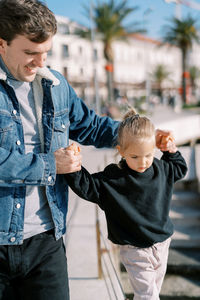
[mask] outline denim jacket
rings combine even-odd
[[[66,232],[66,218],[68,203],[68,187],[65,179],[65,175],[56,175],[56,169],[54,156],[53,152],[59,148],[68,146],[69,138],[85,145],[93,145],[96,147],[112,147],[118,126],[118,122],[106,117],[99,118],[94,111],[88,109],[84,103],[75,93],[63,76],[57,72],[47,68],[43,68],[38,71],[35,79],[32,83],[39,129],[41,141],[43,148],[40,154],[29,153],[25,154],[25,149],[22,122],[20,116],[19,105],[13,88],[8,84],[6,75],[0,68],[0,244],[5,245],[23,244],[23,238],[24,214],[26,185],[45,186],[47,198],[55,227],[55,236],[57,240]]]

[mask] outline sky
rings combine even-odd
[[[186,3],[195,4],[199,9],[193,9],[185,5],[179,5],[177,10],[177,5],[169,0],[165,2],[165,0],[127,0],[127,5],[131,7],[138,7],[138,9],[129,17],[128,22],[136,21],[138,22],[147,29],[147,35],[152,38],[159,39],[162,35],[162,30],[164,25],[168,24],[168,20],[173,17],[178,16],[183,18],[189,14],[189,15],[200,20],[200,4],[200,0],[181,0]],[[86,26],[90,26],[89,20],[85,17],[84,12],[83,5],[89,5],[92,1],[94,6],[98,1],[103,3],[109,0],[45,0],[47,5],[55,14],[68,17],[68,18],[81,24]]]

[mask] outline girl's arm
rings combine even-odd
[[[91,175],[84,167],[81,167],[81,170],[77,172],[69,173],[65,174],[65,178],[66,178],[68,184],[75,193],[80,197],[91,202],[99,204],[101,207],[100,198],[100,183],[103,172],[96,173]],[[66,151],[71,151],[73,152],[75,156],[79,156],[81,151],[80,147],[74,143],[72,143],[68,148],[67,146]],[[80,162],[81,164],[81,159]]]
[[[80,171],[72,173],[66,174],[65,175],[67,182],[71,189],[80,197],[84,199],[97,204],[103,209],[103,206],[101,202],[101,179],[103,172],[96,173],[94,174],[90,174],[83,166]]]
[[[161,160],[163,160],[167,163],[166,166],[166,173],[167,171],[169,172],[169,176],[170,178],[174,178],[174,182],[175,182],[181,179],[186,175],[187,171],[187,166],[185,161],[183,157],[179,151],[174,152],[176,153],[164,152],[161,158]]]
[[[163,152],[163,156],[160,158],[166,162],[167,162],[166,168],[167,168],[169,172],[169,177],[174,178],[174,182],[175,182],[183,178],[186,174],[187,170],[187,166],[185,161],[181,154],[176,146],[174,137],[171,131],[170,134],[165,136],[166,135],[160,135],[160,145],[157,144],[157,147]],[[165,148],[164,152],[162,149]]]

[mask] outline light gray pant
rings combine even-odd
[[[170,238],[165,241],[161,243],[155,243],[152,247],[146,248],[140,248],[129,245],[120,245],[120,256],[121,260],[125,267],[129,276],[131,284],[133,288],[134,296],[134,300],[160,300],[159,295],[163,281],[166,271],[167,265],[168,255],[171,238]]]

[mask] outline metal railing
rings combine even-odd
[[[115,299],[118,300],[127,300],[127,298],[124,291],[120,280],[115,267],[113,261],[111,257],[110,251],[106,245],[106,241],[102,232],[100,228],[100,223],[98,209],[99,211],[97,204],[96,206],[96,236],[97,250],[98,274],[98,278],[100,279],[104,278],[105,282],[109,296],[111,300]]]

